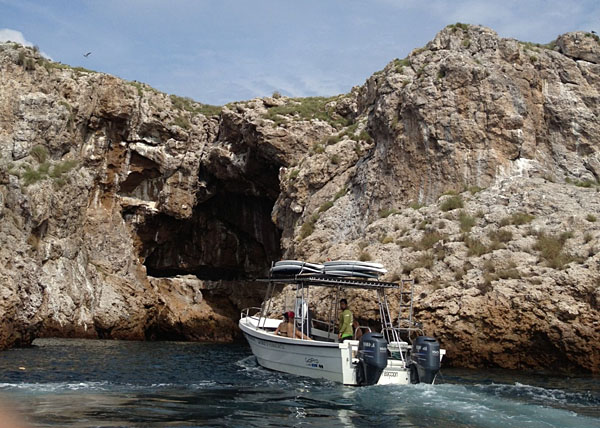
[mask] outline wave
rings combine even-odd
[[[100,382],[60,382],[38,383],[0,383],[0,392],[14,392],[37,393],[45,394],[50,393],[73,392],[108,392],[133,391],[145,391],[150,392],[154,390],[175,389],[183,389],[194,390],[211,388],[218,384],[214,381],[203,381],[183,384],[179,383],[163,383],[145,384],[117,383],[106,381]]]
[[[561,406],[568,405],[572,405],[597,408],[600,407],[600,392],[588,391],[571,391],[559,389],[551,389],[514,382],[514,384],[502,384],[474,385],[475,388],[488,393],[509,398],[518,398],[518,399],[546,405],[557,405]]]
[[[76,382],[72,383],[66,382],[36,383],[27,383],[0,383],[0,391],[26,391],[44,393],[51,393],[65,391],[80,391],[84,390],[95,391],[106,391],[112,389],[110,382]]]
[[[469,426],[503,428],[540,427],[561,427],[598,428],[598,415],[587,415],[576,411],[568,404],[568,400],[575,400],[575,396],[564,399],[559,398],[558,391],[518,384],[512,385],[480,385],[468,386],[451,384],[431,385],[418,384],[407,387],[368,387],[359,391],[362,406],[383,413],[396,412],[410,419],[422,417],[424,425],[441,426]],[[555,400],[561,405],[553,405],[542,397],[551,397]],[[522,399],[527,393],[536,398],[534,402]],[[588,400],[585,405],[596,406]]]

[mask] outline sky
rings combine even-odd
[[[422,47],[447,25],[460,22],[490,27],[503,37],[544,44],[569,31],[600,31],[600,0],[363,0],[4,0],[0,0],[0,41],[10,40],[39,47],[42,53],[53,60],[115,75],[124,79],[144,82],[161,91],[191,98],[202,103],[218,105],[279,93],[290,97],[329,96],[347,92],[354,86],[363,84],[367,78],[395,58],[405,58],[413,48]]]

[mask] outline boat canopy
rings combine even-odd
[[[364,289],[400,289],[400,284],[392,282],[385,282],[376,280],[352,278],[334,276],[323,274],[316,275],[314,274],[299,274],[288,277],[272,277],[259,279],[257,280],[262,282],[294,284],[315,286],[336,287],[361,288]]]

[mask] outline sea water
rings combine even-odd
[[[227,345],[169,342],[138,342],[53,339],[37,339],[31,348],[0,351],[0,401],[4,406],[15,409],[30,426],[51,427],[276,427],[300,426],[321,427],[508,427],[600,427],[600,378],[591,376],[571,377],[503,371],[443,369],[435,385],[350,387],[323,380],[309,379],[267,370],[259,367],[246,344]]]

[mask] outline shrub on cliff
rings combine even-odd
[[[536,217],[526,213],[520,212],[516,212],[510,216],[503,218],[500,222],[501,227],[509,225],[515,225],[517,226],[526,224],[532,221]]]
[[[65,181],[63,175],[78,165],[78,161],[69,160],[52,165],[49,161],[47,161],[39,164],[37,168],[35,169],[28,165],[25,166],[25,170],[21,176],[25,185],[28,186],[42,180],[49,178],[53,179],[58,185],[63,185]]]
[[[463,240],[468,250],[467,256],[476,256],[478,257],[491,251],[491,249],[484,244],[479,240],[465,235]]]
[[[350,121],[336,113],[334,109],[327,105],[340,97],[335,97],[313,97],[297,98],[291,99],[285,104],[268,108],[266,118],[272,120],[278,125],[287,121],[281,116],[292,116],[302,120],[318,119],[327,122],[337,128],[350,125]]]
[[[191,125],[188,119],[184,116],[180,116],[176,117],[173,123],[174,123],[174,125],[178,126],[183,129],[188,130],[190,129]]]
[[[460,208],[463,208],[463,201],[460,195],[456,195],[448,198],[442,203],[440,207],[441,211],[445,212]]]
[[[34,169],[29,166],[25,166],[25,170],[22,176],[25,185],[28,186],[32,184],[45,178],[46,175],[41,171],[38,169]]]
[[[49,154],[48,151],[45,146],[40,145],[36,145],[31,149],[30,154],[39,164],[44,163],[47,159]]]
[[[405,265],[402,273],[408,275],[414,270],[418,268],[431,269],[433,266],[435,260],[433,254],[425,253],[417,258],[415,262],[411,264]]]
[[[51,178],[61,178],[61,176],[77,166],[78,162],[74,160],[68,160],[63,162],[62,162],[55,165],[49,175],[50,175]]]
[[[444,235],[436,231],[431,231],[424,234],[418,244],[417,243],[417,248],[421,250],[426,250],[431,248],[439,241],[445,238]]]
[[[568,232],[566,232],[559,235],[552,235],[544,233],[540,233],[534,246],[533,249],[540,252],[541,257],[546,260],[549,266],[555,269],[563,269],[565,265],[573,261],[572,257],[564,251],[564,245],[568,239],[573,235]]]
[[[319,217],[319,213],[315,213],[317,214],[314,214],[301,226],[299,236],[300,240],[302,240],[309,236],[314,232],[314,228],[315,224]]]
[[[460,228],[461,232],[470,232],[472,228],[475,224],[476,222],[474,218],[469,215],[464,211],[459,212],[459,218]]]
[[[222,107],[218,106],[211,105],[199,103],[188,97],[180,97],[176,95],[170,95],[171,102],[174,108],[187,111],[193,113],[198,113],[202,114],[206,116],[218,115],[222,112]]]
[[[379,217],[382,218],[386,218],[393,214],[398,214],[399,212],[397,209],[393,208],[387,208],[379,211]]]
[[[327,201],[321,205],[318,211],[319,213],[324,212],[331,208],[334,204],[334,202],[332,201]]]
[[[501,243],[506,243],[511,241],[513,237],[513,233],[508,230],[500,229],[499,230],[493,231],[488,233],[488,237],[493,241]]]
[[[448,25],[447,28],[453,29],[451,30],[454,32],[455,32],[460,29],[463,31],[468,31],[470,25],[465,23],[457,22],[458,23]]]

